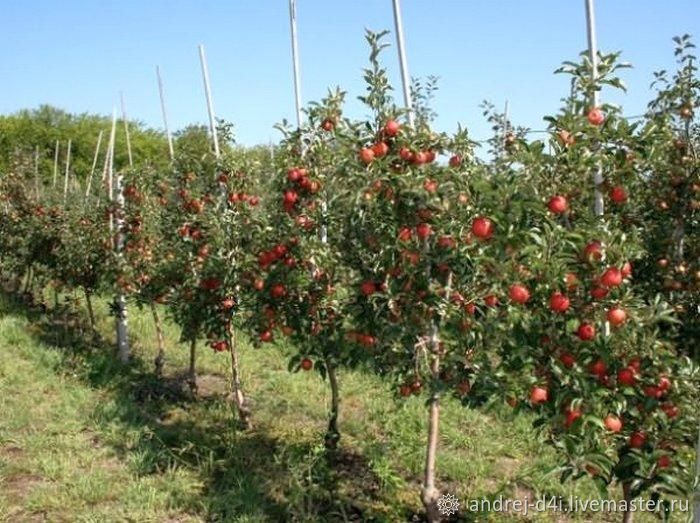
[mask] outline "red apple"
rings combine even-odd
[[[595,286],[590,290],[590,295],[595,299],[602,299],[606,297],[609,292],[610,291],[606,288],[601,286]]]
[[[570,305],[570,299],[565,295],[559,292],[556,292],[551,295],[549,303],[552,311],[559,313],[563,313],[567,311]]]
[[[671,382],[669,378],[665,376],[661,376],[659,380],[658,387],[662,392],[667,392],[671,387]]]
[[[384,129],[384,134],[389,137],[393,137],[397,136],[400,130],[400,124],[394,120],[390,120],[385,123]]]
[[[366,165],[370,164],[374,159],[375,155],[375,154],[372,148],[362,148],[359,152],[359,157],[360,161]]]
[[[648,386],[644,387],[644,394],[648,397],[657,399],[663,396],[663,391],[658,388],[659,387],[651,386]]]
[[[285,286],[282,284],[274,284],[270,289],[270,295],[274,298],[280,298],[286,295],[287,292]]]
[[[627,318],[627,314],[624,309],[618,307],[614,307],[608,311],[606,316],[608,321],[612,325],[616,327],[621,325],[625,322]]]
[[[432,179],[428,179],[424,182],[423,186],[425,190],[429,193],[434,193],[436,192],[438,187],[438,183],[436,180]]]
[[[623,280],[622,272],[616,267],[609,267],[602,275],[600,279],[600,283],[604,286],[609,288],[614,287],[620,286]]]
[[[583,341],[589,341],[595,338],[596,332],[595,328],[592,324],[584,322],[580,324],[577,330],[577,336]]]
[[[615,203],[620,204],[626,202],[627,198],[627,194],[624,188],[620,186],[615,186],[610,189],[609,194],[610,199]]]
[[[429,224],[425,223],[420,223],[416,228],[416,233],[419,238],[423,240],[428,238],[432,233],[432,228]]]
[[[530,396],[530,402],[535,405],[546,402],[548,399],[548,392],[547,388],[536,386],[531,389]]]
[[[491,238],[493,234],[494,230],[494,224],[489,218],[480,216],[475,218],[472,224],[471,230],[474,236],[480,239],[485,240]]]
[[[602,246],[600,242],[595,239],[587,244],[584,248],[583,253],[584,258],[588,261],[596,261],[602,259]]]
[[[618,371],[617,376],[617,380],[619,385],[629,387],[633,387],[636,383],[636,378],[634,370],[629,368],[623,368]]]
[[[629,440],[629,446],[632,448],[638,449],[642,448],[645,444],[647,440],[646,434],[640,431],[636,431],[631,434]]]
[[[548,208],[552,213],[557,214],[562,214],[566,212],[568,208],[568,204],[567,200],[564,196],[560,195],[555,195],[549,200],[548,204]]]
[[[389,149],[389,146],[384,142],[379,142],[374,145],[373,144],[372,150],[374,154],[374,158],[380,158],[384,156],[388,153]]]
[[[603,112],[598,108],[592,108],[588,113],[587,117],[590,124],[596,126],[600,126],[605,120],[605,116]]]
[[[668,402],[670,403],[664,403],[661,407],[661,408],[666,415],[666,416],[670,418],[674,418],[678,416],[679,412],[679,411],[678,407],[674,405],[675,404]]]
[[[402,227],[404,228],[401,228],[398,235],[398,239],[403,242],[405,242],[409,241],[412,237],[412,231],[411,229],[407,227]]]
[[[571,354],[567,352],[560,354],[559,359],[564,366],[568,368],[572,368],[576,362],[575,357]]]
[[[582,416],[581,410],[577,409],[567,409],[565,413],[565,426],[568,428],[572,426],[574,422]]]
[[[622,429],[623,424],[621,420],[616,416],[612,415],[608,415],[604,420],[604,426],[610,431],[614,433],[619,433]]]
[[[530,292],[526,286],[519,284],[515,284],[510,287],[509,291],[509,295],[512,301],[519,304],[525,304],[530,298]]]
[[[363,295],[368,296],[369,296],[375,293],[377,289],[375,283],[371,281],[366,281],[361,284],[361,291]]]
[[[657,465],[659,469],[661,469],[668,468],[671,464],[671,458],[666,455],[662,455],[664,456],[660,456],[657,460]]]
[[[599,359],[589,365],[589,371],[593,374],[600,377],[606,375],[607,371],[607,365],[603,361]]]
[[[629,261],[625,262],[621,268],[621,273],[623,277],[624,278],[628,278],[632,275],[633,269],[631,264]]]

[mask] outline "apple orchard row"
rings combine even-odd
[[[698,370],[691,353],[697,331],[699,163],[697,153],[697,78],[683,69],[659,93],[646,118],[631,125],[614,106],[589,107],[590,91],[613,80],[615,56],[602,57],[600,84],[590,85],[583,65],[572,70],[575,92],[557,114],[548,118],[550,132],[545,141],[528,141],[524,131],[497,128],[492,161],[477,159],[467,130],[450,135],[432,130],[429,113],[417,105],[415,126],[404,124],[405,111],[394,104],[384,68],[372,54],[363,101],[371,118],[354,121],[343,116],[344,91],[331,91],[321,102],[309,106],[303,129],[280,128],[285,133],[272,159],[230,147],[219,160],[211,155],[176,158],[171,171],[155,172],[146,166],[125,172],[122,206],[109,200],[104,190],[88,198],[71,193],[65,202],[46,187],[39,197],[20,166],[2,178],[2,269],[18,278],[26,274],[26,289],[82,289],[86,295],[123,293],[131,303],[151,309],[159,330],[163,311],[179,326],[191,352],[190,384],[196,389],[196,347],[198,339],[232,358],[232,389],[241,420],[253,430],[255,417],[238,376],[240,372],[234,330],[246,333],[258,350],[273,350],[277,342],[291,348],[290,370],[317,371],[329,384],[332,400],[325,440],[331,450],[339,444],[342,422],[340,397],[343,370],[359,367],[391,379],[398,398],[422,393],[428,401],[427,457],[437,453],[440,400],[450,394],[467,406],[506,403],[517,411],[527,410],[560,456],[562,479],[591,476],[604,491],[612,483],[622,484],[626,496],[689,496],[693,483],[692,450],[698,427]],[[421,497],[429,515],[435,512],[439,480],[428,458]],[[161,337],[155,371],[160,374],[167,357]],[[594,213],[595,196],[602,197],[606,213]],[[381,38],[369,34],[369,43],[377,52]],[[594,172],[602,173],[603,184],[594,184]]]

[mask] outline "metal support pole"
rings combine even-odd
[[[414,124],[414,116],[410,88],[410,81],[405,50],[405,44],[400,6],[400,0],[393,0],[393,10],[400,67],[403,87],[404,103],[408,111],[408,122],[412,127]]]
[[[297,128],[301,129],[302,124],[301,93],[300,68],[298,46],[296,15],[296,0],[289,0],[290,27],[291,31],[291,42],[293,66],[293,74],[295,97],[295,107],[297,124]]]
[[[592,78],[595,82],[598,76],[598,58],[597,39],[595,21],[594,0],[585,0],[586,11],[587,33],[589,59],[591,63],[592,73]],[[600,187],[603,182],[602,170],[598,166],[594,174],[595,194],[594,208],[596,216],[602,216],[604,213],[604,202],[602,193]],[[591,95],[591,103],[592,107],[598,107],[600,103],[598,90],[594,90]]]

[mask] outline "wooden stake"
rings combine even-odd
[[[53,178],[52,188],[56,187],[58,171],[58,159],[59,153],[60,143],[57,139],[55,147],[54,163]]]
[[[103,135],[103,131],[100,131],[98,137],[93,161],[87,184],[85,195],[86,201],[89,196],[91,189],[92,182],[97,164],[99,153],[100,148]]]
[[[170,132],[168,122],[165,102],[164,97],[164,92],[162,80],[159,67],[157,65],[156,69],[161,107],[162,116],[168,143],[170,158],[172,161],[174,158],[174,149],[172,136]]]
[[[126,113],[124,97],[122,91],[120,94],[121,108],[123,124],[124,124],[128,158],[130,168],[133,168],[133,160],[129,130],[129,126]]]
[[[213,142],[215,155],[217,159],[220,158],[220,153],[219,144],[212,98],[208,71],[204,47],[201,43],[199,49],[200,60],[202,71],[207,107],[210,125],[210,130]]]
[[[39,147],[37,146],[35,147],[34,164],[35,186],[35,192],[37,200],[39,199],[40,195],[39,167]]]
[[[67,147],[66,163],[65,170],[64,181],[63,202],[65,206],[67,197],[69,173],[71,157],[71,147],[72,143],[70,139],[69,139]]]

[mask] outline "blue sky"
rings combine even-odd
[[[2,27],[0,34],[0,114],[47,103],[75,112],[110,113],[123,90],[129,115],[157,128],[162,126],[154,66],[162,68],[171,128],[207,121],[197,46],[200,42],[206,46],[216,115],[234,122],[239,142],[250,145],[280,138],[272,126],[283,118],[294,120],[288,0],[0,0]],[[480,102],[486,98],[500,107],[509,99],[511,119],[517,124],[542,129],[542,115],[555,111],[568,89],[567,79],[551,73],[563,60],[575,58],[586,45],[584,1],[576,0],[402,0],[409,70],[412,76],[438,75],[441,83],[433,106],[438,113],[437,128],[452,132],[461,121],[477,139],[489,138],[489,130],[481,115]],[[298,0],[298,20],[303,102],[320,99],[329,87],[339,85],[349,93],[349,113],[364,114],[355,97],[362,92],[361,70],[368,61],[363,29],[393,29],[391,0]],[[628,95],[608,98],[623,105],[628,115],[641,113],[648,99],[652,71],[674,67],[672,36],[690,32],[700,39],[700,3],[696,0],[596,0],[599,45],[602,51],[623,51],[623,57],[636,67],[622,76],[629,86]],[[396,51],[394,45],[383,55],[399,100],[401,93]]]

